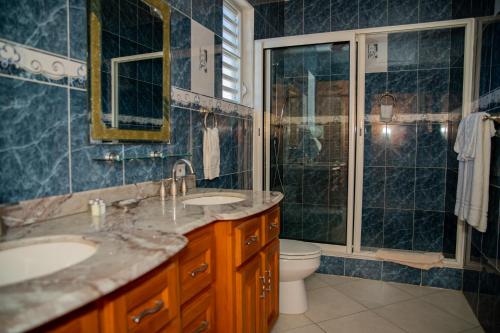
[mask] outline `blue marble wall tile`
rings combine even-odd
[[[266,28],[268,24],[264,17],[256,11],[255,13],[254,11],[254,40],[265,39],[267,38],[266,29]]]
[[[302,213],[303,209],[302,204],[291,204],[285,203],[283,206],[283,211],[282,215],[283,221],[283,234],[284,238],[298,239],[302,239],[303,223],[302,217]]]
[[[304,204],[303,207],[303,228],[302,239],[306,241],[321,242],[328,242],[329,220],[329,207],[327,206],[310,205]]]
[[[191,112],[190,110],[177,107],[172,107],[170,115],[171,127],[171,135],[170,146],[173,153],[183,154],[191,151],[192,144],[191,143]]]
[[[137,54],[138,44],[125,38],[120,37],[119,40],[119,52],[120,56],[126,56],[135,55]]]
[[[358,29],[358,20],[359,14],[358,9],[358,5],[357,1],[347,0],[330,0],[331,24],[331,31],[336,31]]]
[[[313,74],[314,76],[323,75],[330,75],[331,67],[331,49],[329,44],[321,44],[317,45],[304,47],[304,51],[303,55],[304,59],[304,73],[305,75],[309,73]]]
[[[363,186],[363,207],[384,207],[384,191],[382,190],[385,186],[385,168],[381,167],[364,167]]]
[[[414,220],[414,240],[413,249],[417,251],[436,252],[443,252],[443,228],[445,216],[443,212],[437,212],[416,210]]]
[[[283,58],[284,60],[284,77],[299,77],[304,75],[304,53],[306,49],[305,47],[295,47],[293,48],[288,48],[284,50]],[[300,90],[304,89],[301,87],[302,81],[294,81],[290,83],[298,89]]]
[[[384,208],[363,208],[362,215],[362,226],[361,245],[364,247],[377,247],[375,248],[383,247],[383,234],[384,212]]]
[[[67,104],[67,89],[43,84],[38,84],[14,79],[0,78],[0,116],[2,120],[0,124],[0,181],[2,185],[0,189],[0,203],[14,202],[44,196],[63,194],[69,191],[68,127]]]
[[[421,280],[422,270],[403,265],[398,264],[384,261],[382,268],[382,281],[405,283],[406,284],[421,285]]]
[[[400,33],[390,33],[388,36],[388,71],[409,70],[416,69],[418,64],[418,48],[419,50],[418,40],[419,32],[402,32]]]
[[[462,101],[463,93],[463,68],[450,68],[449,95],[449,112],[461,115],[463,107],[463,99]]]
[[[455,258],[456,245],[457,237],[457,217],[452,213],[446,211],[445,216],[443,232],[443,253],[446,258]]]
[[[10,1],[2,2],[2,9],[0,12],[0,36],[5,39],[62,55],[67,55],[68,43],[67,36],[68,32],[67,21],[67,0],[39,1],[35,2],[28,0],[21,0],[19,1]]]
[[[210,30],[215,32],[215,16],[217,4],[216,5],[216,0],[192,0],[192,18]]]
[[[387,125],[386,161],[386,166],[413,167],[415,166],[415,159],[417,148],[417,140],[416,125]]]
[[[464,59],[465,37],[465,28],[451,28],[451,32],[450,63],[450,67],[463,67],[464,63]]]
[[[364,278],[376,280],[380,280],[381,276],[382,262],[380,261],[369,260],[357,259],[345,258],[345,276]]]
[[[291,0],[286,2],[285,1],[284,12],[284,35],[287,36],[303,34],[304,29],[303,25],[303,14],[304,16],[303,0]]]
[[[364,144],[364,166],[385,166],[385,157],[386,135],[384,131],[387,125],[383,124],[378,124],[375,123],[371,124],[365,124],[365,131],[364,135],[365,139]]]
[[[137,2],[132,2],[125,0],[120,0],[119,13],[119,33],[120,37],[125,38],[131,41],[137,42],[138,23],[137,20]]]
[[[461,290],[462,286],[462,275],[463,271],[459,269],[445,268],[433,268],[427,271],[425,270],[422,271],[422,285],[427,286],[450,289]]]
[[[418,19],[419,5],[418,1],[412,0],[388,0],[388,25],[400,25],[407,24],[418,23]]]
[[[297,164],[287,164],[283,166],[283,178],[284,192],[283,190],[285,196],[284,201],[287,202],[303,203],[303,165]]]
[[[384,230],[383,228],[384,236],[383,247],[388,248],[410,250],[413,248],[412,240],[413,234],[413,217],[414,213],[413,210],[402,210],[386,209],[384,219]]]
[[[321,167],[308,167],[310,166],[304,168],[303,179],[304,179],[303,188],[303,195],[304,203],[318,205],[328,205],[328,199],[329,170],[329,166]]]
[[[191,15],[192,7],[191,1],[187,0],[168,0],[169,4],[174,8],[180,11],[186,15],[189,16]]]
[[[103,45],[107,45],[110,47],[105,47],[102,51],[101,59],[102,63],[101,67],[102,71],[109,73],[111,72],[111,59],[119,56],[119,37],[113,34],[106,31],[102,31],[101,38]]]
[[[416,162],[417,167],[440,167],[445,168],[447,164],[447,153],[448,143],[447,132],[448,126],[446,123],[436,124],[421,122],[417,126],[417,134],[418,132],[417,140],[418,144],[417,149],[417,158]]]
[[[142,160],[128,160],[124,162],[125,183],[128,184],[138,183],[148,181],[157,181],[163,178],[163,162],[159,159],[152,159]],[[155,151],[162,152],[162,145],[158,144],[148,144],[146,145],[128,145],[124,146],[124,157],[129,158],[145,156],[148,156],[150,152]]]
[[[451,33],[450,29],[437,29],[435,30],[419,31],[419,69],[446,68],[450,66],[450,47]]]
[[[102,28],[103,31],[107,31],[112,33],[118,36],[120,32],[119,31],[119,10],[116,9],[119,8],[119,0],[109,0],[107,1],[101,1]]]
[[[336,275],[344,275],[344,268],[346,259],[342,257],[328,256],[324,256],[324,254],[321,258],[320,262],[320,266],[317,271],[318,273]]]
[[[304,1],[304,34],[324,32],[330,31],[330,0],[310,0],[308,1]]]
[[[177,11],[173,10],[172,9],[171,20],[171,82],[173,86],[189,90],[191,87],[191,56],[190,52],[191,38],[191,20],[186,16]]]
[[[385,93],[387,89],[387,73],[367,73],[365,77],[365,114],[380,114],[380,109],[379,100],[383,93]]]
[[[445,187],[445,169],[429,168],[417,168],[416,173],[415,196],[415,209],[427,210],[444,211]]]
[[[345,207],[330,207],[329,210],[328,236],[327,242],[330,243],[340,245],[346,245],[347,231],[347,213]]]
[[[87,15],[86,0],[70,0],[69,4],[70,26],[70,57],[81,60],[87,60]]]
[[[100,188],[123,185],[123,162],[110,162],[94,161],[93,158],[103,158],[106,153],[113,152],[122,155],[122,145],[92,145],[90,142],[89,128],[90,124],[89,119],[89,111],[87,103],[87,94],[81,91],[71,90],[70,100],[71,124],[71,148],[72,170],[72,191],[77,192]]]
[[[471,15],[471,0],[452,0],[452,18],[455,19],[460,19],[468,17]]]
[[[358,2],[359,6],[359,28],[364,28],[386,26],[387,24],[387,0],[363,0]]]
[[[345,76],[349,75],[350,67],[350,48],[349,43],[345,42],[340,43],[334,43],[330,45],[331,49],[331,75],[340,75]]]
[[[436,69],[432,70],[418,70],[418,93],[419,113],[449,113],[449,89],[448,91],[449,83],[449,69]]]
[[[386,171],[385,208],[414,209],[415,189],[415,168],[400,168],[388,167]]]
[[[444,20],[448,20],[452,18],[452,3],[451,5],[452,0],[420,0],[419,22],[431,22]]]
[[[396,98],[395,112],[401,114],[413,114],[417,113],[417,71],[411,71],[406,71],[388,72],[387,90]]]

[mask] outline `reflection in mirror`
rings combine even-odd
[[[94,139],[164,141],[168,141],[169,135],[170,78],[169,73],[169,22],[170,12],[168,6],[161,0],[91,0],[91,66],[92,88],[92,135]]]

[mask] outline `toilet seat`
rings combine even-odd
[[[317,258],[321,256],[321,248],[313,244],[308,243],[300,241],[285,239],[280,239],[280,259],[291,260],[301,260],[312,259]]]

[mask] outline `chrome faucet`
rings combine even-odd
[[[190,174],[195,174],[191,161],[190,161],[186,159],[178,159],[174,164],[172,170],[172,179],[170,191],[171,196],[175,197],[177,194],[177,183],[176,185],[177,180],[176,169],[179,164],[184,163],[189,169]],[[181,192],[183,195],[187,193],[187,188],[185,180],[185,175],[182,179],[181,188]]]

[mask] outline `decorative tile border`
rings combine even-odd
[[[331,256],[321,256],[321,263],[317,273],[355,277],[393,282],[458,290],[462,290],[462,282],[463,270],[451,268],[433,268],[429,270],[424,270],[413,268],[407,266],[385,261],[350,258]]]
[[[172,101],[172,105],[175,106],[196,110],[200,110],[201,107],[209,109],[209,110],[217,113],[246,118],[251,118],[253,114],[253,109],[249,107],[214,98],[175,87],[172,87],[171,95]]]
[[[28,47],[6,40],[0,39],[0,73],[17,77],[56,84],[65,86],[69,84],[73,88],[85,89],[87,80],[87,67],[85,62],[72,60],[65,57],[52,54],[42,50]]]

